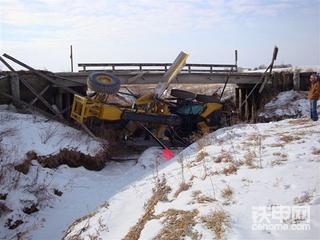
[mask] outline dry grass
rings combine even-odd
[[[34,151],[30,151],[26,153],[26,157],[23,161],[23,162],[19,164],[14,166],[14,168],[15,170],[20,172],[26,175],[29,171],[31,165],[31,161],[37,159],[37,155]]]
[[[188,184],[184,182],[181,182],[181,183],[179,187],[175,193],[174,194],[174,198],[177,198],[180,193],[184,191],[186,191],[191,187],[191,183],[188,183]]]
[[[294,204],[303,204],[308,203],[310,202],[312,198],[312,194],[309,192],[304,192],[302,196],[298,197],[295,197],[294,200]]]
[[[195,209],[191,211],[187,211],[172,209],[170,209],[155,217],[158,219],[163,218],[165,219],[161,223],[165,226],[161,230],[157,236],[155,236],[154,240],[164,240],[162,239],[171,240],[175,240],[187,237],[187,236],[193,239],[199,239],[199,233],[191,228],[196,224],[196,216],[198,215],[199,211]]]
[[[251,134],[247,137],[248,142],[249,141],[255,141],[255,142],[259,140],[259,135],[255,133]]]
[[[282,143],[274,143],[269,145],[271,147],[284,147],[284,144]]]
[[[209,229],[213,231],[216,239],[222,239],[223,235],[227,230],[227,229],[231,227],[230,222],[230,216],[223,210],[216,210],[205,216],[201,218],[203,222],[207,227]]]
[[[284,142],[286,143],[290,143],[294,141],[297,141],[301,139],[301,137],[294,135],[293,134],[289,135],[283,134],[279,139],[279,140]]]
[[[228,186],[221,191],[222,197],[226,199],[227,200],[231,200],[234,192],[233,191],[231,187],[229,186]]]
[[[303,119],[302,117],[301,119],[297,119],[291,120],[288,121],[289,124],[297,125],[301,125],[307,123],[308,123],[311,121],[307,118]]]
[[[215,201],[216,201],[216,199],[205,195],[201,193],[201,191],[197,190],[199,191],[193,191],[192,194],[192,199],[193,199],[190,203],[192,204],[196,202],[197,203],[204,204],[211,203]]]
[[[106,202],[101,205],[100,206],[97,210],[90,213],[77,219],[69,226],[64,235],[62,239],[65,240],[81,240],[85,239],[81,237],[81,234],[86,231],[89,227],[89,220],[93,217],[98,213],[98,209],[104,207],[104,208],[108,208],[110,203]],[[74,231],[75,227],[80,223],[83,222],[86,221],[82,228],[76,233],[74,235],[70,235],[70,233]],[[102,220],[100,217],[98,220],[99,227],[98,229],[100,230],[107,229],[107,226],[101,222]]]
[[[272,166],[281,165],[286,161],[287,161],[287,159],[288,155],[286,153],[276,152],[272,154],[274,155],[273,156],[277,157],[277,159],[273,160],[271,163]]]
[[[277,156],[284,159],[288,157],[288,155],[286,153],[276,152],[272,154],[274,155],[272,156]]]
[[[214,160],[215,163],[226,162],[232,162],[233,160],[233,158],[230,153],[226,151],[222,151],[220,155],[216,158]]]
[[[13,136],[15,135],[16,131],[17,130],[13,128],[9,128],[0,132],[0,143],[2,139],[6,137]]]
[[[199,162],[201,161],[206,157],[210,155],[206,152],[202,151],[201,151],[197,154],[196,160],[194,161]]]
[[[254,163],[255,158],[257,157],[255,152],[252,152],[250,151],[246,153],[244,157],[244,164],[251,168],[252,168],[256,167]]]
[[[223,170],[223,174],[228,175],[236,173],[238,169],[237,168],[234,164],[230,164],[232,165],[226,166]]]
[[[141,218],[138,221],[133,227],[131,227],[129,231],[124,238],[124,240],[138,240],[140,237],[141,232],[147,222],[148,221],[152,218],[154,213],[154,209],[158,202],[166,199],[167,198],[167,194],[171,191],[170,187],[166,185],[166,181],[164,178],[163,180],[158,182],[156,186],[153,190],[153,195],[148,201],[145,206],[145,211]]]
[[[9,207],[8,208],[4,202],[0,202],[0,216],[4,216],[6,214],[11,212],[12,211]]]
[[[315,148],[314,150],[313,148],[312,154],[316,155],[320,155],[320,148]]]

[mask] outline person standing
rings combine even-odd
[[[311,118],[313,121],[317,121],[318,119],[317,106],[317,102],[319,98],[320,100],[320,79],[316,74],[312,74],[310,77],[310,81],[311,85],[308,95],[308,99],[310,100],[310,114]]]

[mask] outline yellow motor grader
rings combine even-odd
[[[131,104],[123,103],[115,100],[117,95],[119,95],[120,81],[115,75],[107,72],[94,72],[89,74],[87,82],[88,88],[91,92],[84,97],[75,94],[72,107],[71,117],[79,123],[83,124],[90,118],[100,119],[109,123],[116,123],[121,122],[124,127],[128,130],[127,134],[132,135],[139,129],[143,128],[157,140],[162,141],[168,140],[173,144],[178,142],[182,142],[186,145],[192,142],[189,137],[196,132],[207,132],[220,126],[220,112],[222,105],[217,97],[213,96],[197,94],[179,89],[172,89],[170,95],[172,96],[167,96],[168,86],[181,70],[185,64],[188,56],[185,52],[181,52],[168,70],[163,76],[153,93],[146,94],[141,96],[134,96],[135,98]]]

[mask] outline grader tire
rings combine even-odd
[[[120,87],[120,82],[119,78],[112,74],[108,73],[94,72],[96,73],[92,73],[88,76],[87,83],[88,87],[92,90],[99,93],[110,94],[115,94],[119,91]]]

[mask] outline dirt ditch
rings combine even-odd
[[[42,156],[38,156],[35,152],[31,151],[26,154],[26,157],[23,162],[15,166],[15,170],[16,170],[24,174],[28,174],[31,164],[32,160],[37,160],[42,167],[49,168],[56,168],[64,164],[72,168],[80,167],[82,166],[89,170],[98,171],[102,170],[105,166],[106,162],[110,160],[108,149],[104,146],[96,155],[92,156],[88,154],[85,154],[75,149],[61,149],[58,153],[54,154],[46,155]]]

